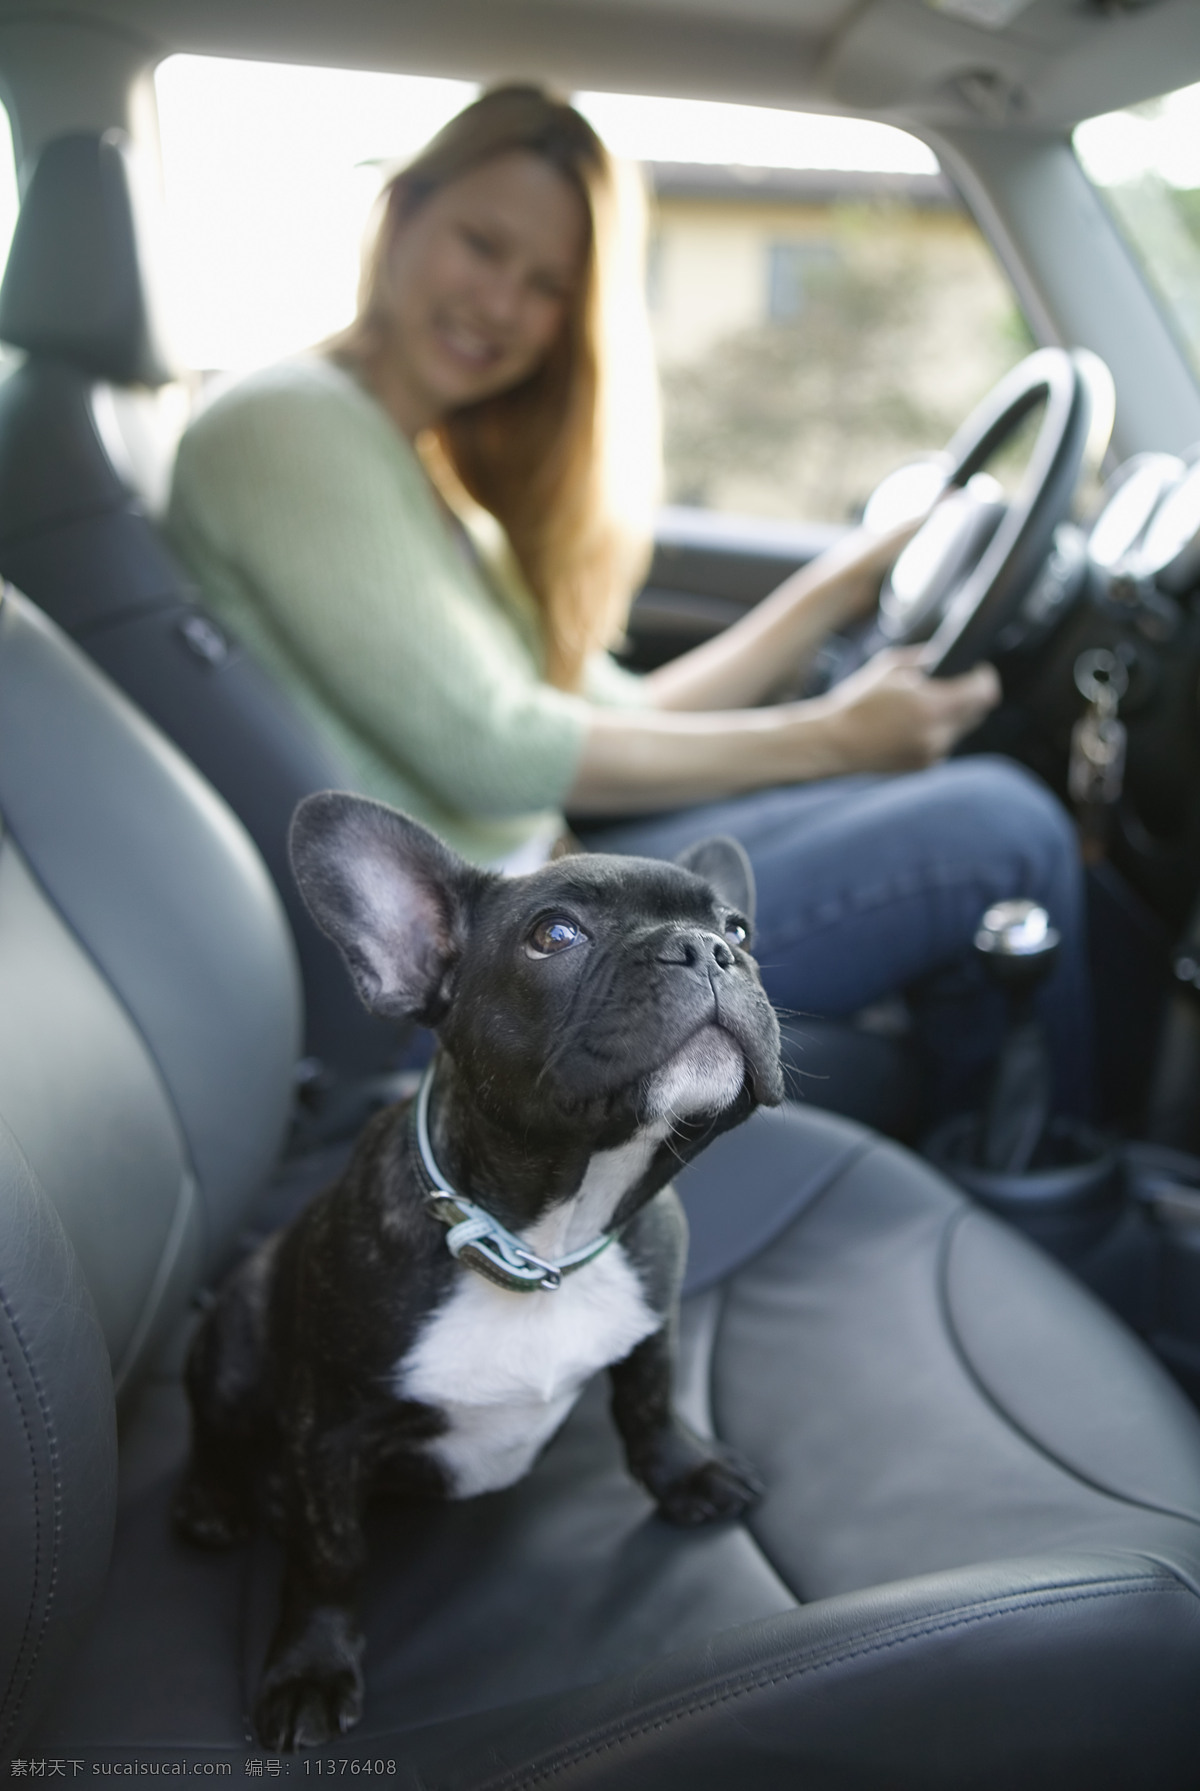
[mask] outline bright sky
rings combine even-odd
[[[342,326],[352,314],[361,239],[382,168],[405,160],[477,91],[465,82],[176,56],[160,64],[156,80],[167,202],[168,291],[178,350],[186,365],[240,370],[293,352]],[[732,105],[588,93],[575,99],[617,155],[632,158],[750,165],[936,172],[934,155],[915,138],[885,125]]]
[[[1183,189],[1200,187],[1200,83],[1167,95],[1149,116],[1137,111],[1121,111],[1094,118],[1076,127],[1074,143],[1087,174],[1100,185],[1111,186],[1134,180],[1147,173],[1157,173],[1170,185]]]
[[[292,353],[340,327],[353,312],[361,237],[380,181],[379,163],[406,158],[472,97],[475,88],[458,82],[176,56],[159,65],[156,84],[166,197],[167,295],[177,350],[185,364],[199,368],[245,369]]]
[[[616,155],[631,159],[774,167],[937,173],[939,163],[922,141],[894,127],[867,121],[713,102],[580,92],[574,100]]]
[[[0,106],[0,271],[5,264],[18,209],[18,191],[11,132],[6,114]]]

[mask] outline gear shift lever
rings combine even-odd
[[[1050,1116],[1051,1074],[1043,1030],[1033,1011],[1033,997],[1053,966],[1061,939],[1044,908],[1029,900],[1006,900],[987,909],[975,937],[975,946],[991,980],[1006,996],[1008,1008],[1006,1034],[987,1097],[979,1139],[979,1166],[987,1170],[1020,1174],[1029,1168]]]
[[[1008,1014],[1001,1051],[993,1070],[983,1112],[958,1113],[944,1120],[925,1142],[925,1155],[975,1198],[1010,1221],[1064,1261],[1077,1262],[1112,1230],[1124,1197],[1121,1154],[1081,1121],[1051,1113],[1052,1077],[1046,1041],[1032,1003],[1055,959],[1060,940],[1044,909],[1027,899],[999,902],[984,915],[973,942],[990,983],[1004,994]]]

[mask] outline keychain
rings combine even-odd
[[[1127,737],[1126,726],[1118,719],[1118,706],[1128,687],[1128,670],[1120,658],[1108,649],[1096,648],[1081,653],[1075,663],[1073,680],[1090,707],[1072,729],[1068,778],[1068,791],[1078,813],[1085,861],[1094,862],[1103,856],[1107,845],[1110,812],[1123,792]]]

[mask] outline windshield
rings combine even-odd
[[[1105,197],[1121,229],[1168,314],[1196,373],[1200,377],[1200,88],[1197,84],[1082,123],[1074,133],[1075,150],[1085,171]]]
[[[764,517],[840,523],[857,513],[879,479],[898,463],[940,447],[978,398],[1031,346],[1009,285],[926,144],[883,123],[694,100],[586,92],[574,98],[618,156],[641,163],[651,204],[647,297],[664,398],[666,496],[671,503]],[[353,315],[361,236],[382,178],[472,97],[473,87],[427,77],[174,56],[157,70],[174,334],[183,361],[203,374],[224,375],[296,353],[345,326]]]

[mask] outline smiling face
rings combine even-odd
[[[410,437],[457,409],[512,388],[537,369],[560,332],[583,271],[588,235],[586,207],[578,191],[543,157],[521,150],[494,157],[439,189],[398,224],[387,255],[383,302],[389,337],[371,370],[378,395]]]

